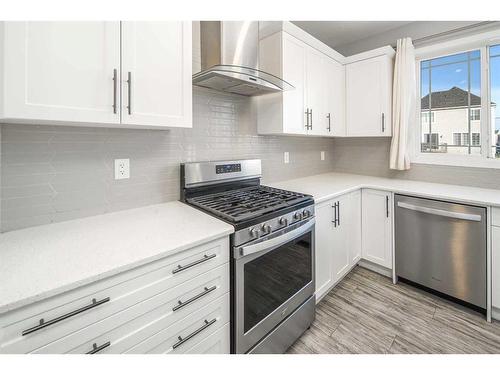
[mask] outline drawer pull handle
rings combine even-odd
[[[97,346],[97,343],[94,343],[93,345],[93,349],[86,353],[87,354],[95,354],[104,349],[110,346],[110,341],[109,341],[99,346]]]
[[[178,301],[178,305],[174,306],[171,310],[176,311],[195,301],[200,298],[215,290],[216,290],[217,286],[213,285],[215,286],[213,286],[209,288],[205,287],[203,291],[195,296],[183,302],[180,300]]]
[[[204,322],[205,324],[184,338],[180,336],[178,336],[178,341],[171,348],[175,349],[183,344],[204,330],[213,324],[217,321],[217,318],[215,318],[210,321],[209,321],[205,319]]]
[[[44,321],[44,319],[40,319],[39,325],[30,328],[22,331],[22,336],[27,335],[57,323],[74,316],[91,309],[110,301],[109,296],[99,301],[94,298],[90,304],[68,313],[48,321]]]
[[[175,274],[179,272],[183,271],[201,263],[202,263],[216,257],[216,254],[207,255],[205,254],[201,259],[194,261],[184,266],[182,266],[179,264],[176,269],[172,270],[172,273]]]

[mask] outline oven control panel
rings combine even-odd
[[[233,245],[235,246],[239,246],[248,242],[264,238],[269,235],[277,231],[281,230],[298,222],[307,220],[314,217],[314,205],[311,205],[304,208],[299,209],[257,224],[237,231],[235,231]]]
[[[239,163],[235,163],[233,164],[220,164],[216,165],[216,174],[233,173],[237,172],[241,172],[241,164]]]

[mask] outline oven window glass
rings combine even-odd
[[[244,329],[245,333],[266,317],[277,308],[310,282],[312,281],[312,264],[311,231],[249,262],[244,265]]]

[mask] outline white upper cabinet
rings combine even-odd
[[[192,122],[192,27],[190,22],[175,22],[122,22],[122,90],[123,94],[122,109],[122,124],[176,127],[190,127]]]
[[[362,258],[371,262],[392,270],[392,198],[390,192],[368,189],[362,189]]]
[[[119,79],[120,57],[120,22],[3,22],[1,26],[2,34],[0,44],[3,40],[2,52],[3,74],[1,82],[3,93],[0,118],[11,120],[21,120],[43,122],[63,122],[67,121],[93,123],[120,124],[119,103],[120,99],[118,82],[114,78]]]
[[[324,62],[325,66],[323,80],[325,87],[325,100],[323,117],[320,123],[327,135],[340,136],[346,136],[345,109],[345,66],[334,60],[330,59],[325,59]]]
[[[391,119],[392,105],[392,58],[386,55],[381,55],[346,64],[346,122],[347,136],[392,136],[392,131]]]
[[[331,136],[335,134],[327,116],[335,111],[335,121],[339,121],[338,129],[343,128],[343,124],[344,100],[344,70],[343,65],[321,51],[317,50],[301,40],[285,32],[278,32],[262,39],[259,45],[260,51],[260,69],[280,77],[295,87],[290,90],[261,96],[256,98],[258,105],[258,134],[279,134],[300,135]]]
[[[0,119],[10,122],[122,127],[191,127],[192,108],[191,65],[191,22],[122,22],[67,22],[52,21],[48,22],[1,22],[0,27],[0,68],[0,85],[3,89],[0,95]],[[128,72],[130,72],[132,85],[128,86]],[[131,115],[127,110],[130,103]]]

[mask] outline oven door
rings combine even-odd
[[[314,232],[315,218],[298,223],[294,226],[272,234],[257,242],[233,249],[235,261],[234,276],[235,287],[234,294],[234,329],[235,349],[236,353],[245,353],[261,340],[275,327],[305,301],[314,294]]]

